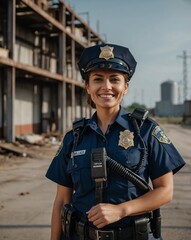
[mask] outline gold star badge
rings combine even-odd
[[[129,131],[130,130],[125,130],[122,132],[120,132],[119,141],[118,145],[124,147],[126,149],[131,146],[134,146],[134,140],[133,142],[134,138],[134,133]]]
[[[99,56],[99,58],[103,58],[107,60],[111,58],[115,58],[114,57],[113,51],[114,47],[111,47],[107,45],[103,47],[100,47],[101,52]]]

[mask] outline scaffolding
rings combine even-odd
[[[49,131],[57,131],[62,133],[71,127],[72,121],[81,117],[89,117],[91,114],[91,110],[86,103],[86,97],[84,93],[84,86],[77,65],[78,60],[84,48],[93,45],[104,42],[100,35],[93,30],[68,4],[61,0],[56,1],[40,0],[1,0],[0,7],[0,108],[0,138],[10,142],[14,142],[17,135],[32,133],[41,133]]]

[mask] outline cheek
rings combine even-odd
[[[96,92],[96,91],[100,88],[94,85],[90,85],[92,86],[88,85],[86,88],[88,94],[90,94],[90,95]]]
[[[122,86],[118,88],[118,92],[122,94],[120,95],[124,95],[127,91],[128,88],[127,88],[123,86]]]

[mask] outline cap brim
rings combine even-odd
[[[98,63],[91,66],[87,69],[86,68],[86,72],[89,72],[102,69],[109,70],[117,71],[121,72],[126,73],[129,75],[129,73],[128,69],[121,65],[121,64],[109,62],[108,63],[104,62],[102,63]]]

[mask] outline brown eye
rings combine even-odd
[[[94,81],[98,82],[102,81],[102,78],[95,78]]]
[[[116,83],[120,82],[120,79],[115,77],[116,78],[111,78],[110,81],[114,83]]]

